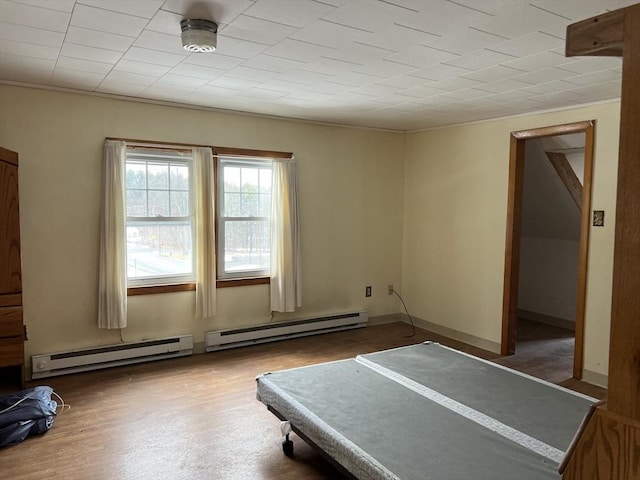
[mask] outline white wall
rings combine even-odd
[[[520,270],[518,296],[518,308],[522,310],[569,321],[575,322],[577,299],[577,287],[579,251],[579,242],[554,238],[549,238],[522,236],[521,241]]]
[[[25,323],[29,332],[26,355],[115,343],[120,341],[119,331],[100,330],[96,327],[98,271],[99,221],[101,204],[102,150],[105,136],[293,152],[298,162],[302,229],[303,309],[292,316],[278,315],[276,319],[364,309],[372,316],[398,313],[398,302],[387,294],[386,284],[401,285],[403,158],[404,135],[368,130],[323,126],[240,115],[138,103],[89,96],[0,85],[0,145],[20,153],[20,199]],[[268,289],[267,285],[218,289],[218,314],[212,319],[195,318],[194,292],[129,297],[129,326],[122,332],[125,342],[191,332],[196,342],[202,342],[204,330],[269,322]],[[364,299],[364,285],[373,285],[373,297]]]
[[[99,212],[101,199],[102,145],[106,136],[287,151],[293,151],[298,159],[302,216],[304,309],[295,316],[366,308],[372,316],[399,313],[397,297],[387,295],[386,287],[390,282],[403,294],[412,315],[489,342],[500,341],[510,131],[592,119],[597,119],[592,207],[607,211],[606,227],[591,229],[586,314],[585,369],[601,375],[607,372],[619,110],[618,102],[548,114],[519,117],[405,135],[147,104],[0,85],[0,145],[20,153],[20,189],[25,321],[31,337],[26,346],[26,355],[120,342],[119,333],[96,329]],[[219,289],[217,317],[205,320],[194,318],[193,292],[129,298],[129,327],[122,332],[126,341],[190,332],[201,342],[206,329],[262,323],[269,319],[267,286]],[[374,296],[365,300],[364,285],[372,285]]]
[[[405,195],[403,249],[403,288],[405,299],[416,317],[498,344],[501,334],[510,132],[592,119],[596,119],[592,208],[606,210],[606,226],[591,229],[588,266],[585,337],[585,370],[600,375],[607,374],[609,326],[611,303],[612,269],[619,120],[619,103],[610,103],[552,113],[500,119],[494,121],[439,129],[411,134],[407,137],[405,163]]]

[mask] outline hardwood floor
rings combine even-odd
[[[352,357],[359,354],[432,340],[490,359],[496,359],[497,355],[417,329],[415,337],[407,338],[412,328],[405,324],[396,323],[182,358],[46,379],[38,383],[52,386],[72,408],[57,416],[52,429],[44,435],[31,438],[16,446],[0,449],[0,478],[13,480],[138,479],[251,479],[274,480],[303,479],[308,480],[341,478],[337,472],[316,452],[294,436],[295,459],[282,455],[279,422],[255,397],[255,376],[260,373]],[[602,398],[604,390],[578,382],[572,387]],[[530,368],[525,359],[513,368]],[[546,375],[552,375],[552,367],[546,367]]]

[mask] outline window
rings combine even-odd
[[[266,277],[270,275],[271,192],[272,163],[270,159],[218,155],[217,173],[218,177],[218,193],[217,197],[218,215],[218,279],[231,279]]]
[[[141,141],[106,138],[104,146],[104,197],[100,234],[100,272],[98,284],[98,328],[123,328],[127,326],[127,296],[175,291],[195,290],[195,317],[211,318],[216,312],[216,287],[270,282],[271,312],[291,312],[301,305],[300,246],[298,196],[295,162],[290,153],[216,148],[217,163],[213,163],[212,148],[203,146],[159,145]],[[218,174],[218,194],[215,193],[214,165]]]
[[[211,147],[158,144],[154,142],[106,138],[104,148],[103,208],[101,218],[98,302],[98,327],[110,329],[127,327],[127,296],[190,290],[195,290],[195,312],[197,317],[208,318],[216,314],[216,287],[270,283],[271,311],[290,312],[301,306],[300,244],[296,165],[291,153],[217,148],[214,163]],[[216,196],[214,178],[217,171],[218,191]],[[216,266],[215,257],[221,259]]]
[[[126,155],[126,262],[128,286],[163,285],[175,283],[193,282],[195,281],[192,178],[192,153],[168,150],[155,150],[143,148],[128,148]]]

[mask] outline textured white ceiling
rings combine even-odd
[[[564,58],[566,25],[597,14],[635,4],[636,0],[169,0],[0,0],[0,82],[56,87],[330,123],[408,131],[575,105],[620,97],[621,60],[614,58]],[[181,49],[180,20],[184,18],[208,18],[219,24],[218,50],[213,54],[189,53]]]

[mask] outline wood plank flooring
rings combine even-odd
[[[554,383],[559,383],[573,376],[573,361],[575,340],[574,332],[562,328],[524,319],[518,319],[517,330],[516,350],[514,355],[498,359],[497,362],[510,367],[524,369],[533,376],[542,377]]]
[[[51,385],[72,408],[57,417],[52,429],[44,435],[31,438],[16,446],[0,449],[0,478],[13,480],[138,479],[215,479],[306,480],[337,479],[342,478],[320,455],[294,436],[295,459],[282,455],[279,422],[255,397],[255,376],[260,373],[352,357],[359,354],[432,340],[490,359],[496,359],[497,355],[417,329],[414,337],[406,337],[412,332],[409,325],[396,323],[188,357],[52,378],[34,384]],[[605,390],[576,381],[569,387],[603,398]]]

